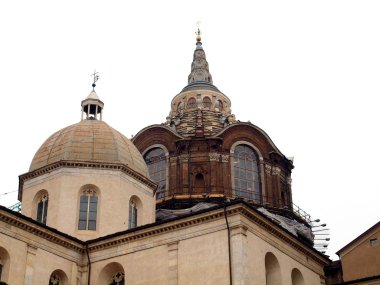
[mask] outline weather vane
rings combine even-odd
[[[93,76],[93,85],[92,83],[93,90],[94,92],[94,89],[96,86],[95,82],[96,83],[98,81],[99,77],[98,72],[97,73],[95,69],[93,74],[90,75]]]

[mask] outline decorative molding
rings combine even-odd
[[[34,224],[16,216],[0,210],[0,220],[10,225],[30,233],[36,236],[38,236],[44,239],[67,248],[71,249],[80,253],[84,253],[84,248],[82,244],[71,240],[63,236],[59,233],[54,233],[48,229],[38,225]],[[35,247],[31,245],[28,245],[28,252],[33,253]]]
[[[211,161],[219,161],[220,157],[220,154],[216,153],[212,152],[214,153],[209,153],[210,162]]]
[[[124,164],[107,163],[97,162],[86,162],[64,161],[59,161],[46,166],[24,174],[19,176],[19,200],[23,199],[22,198],[23,183],[26,181],[34,178],[51,172],[58,169],[63,168],[91,168],[96,169],[111,170],[120,171],[136,179],[140,182],[146,185],[152,189],[156,188],[157,184],[143,175],[132,169],[128,166]]]
[[[226,163],[229,162],[229,157],[231,156],[227,155],[221,155],[222,162]]]
[[[191,157],[187,154],[184,154],[179,156],[181,164],[182,163],[187,163],[189,161],[189,157]]]

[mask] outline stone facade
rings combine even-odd
[[[154,284],[185,285],[194,284],[286,285],[325,284],[323,269],[330,261],[326,256],[314,249],[310,227],[306,220],[296,215],[292,210],[291,179],[292,162],[283,155],[264,131],[252,124],[237,121],[232,113],[230,100],[214,86],[199,34],[187,86],[172,101],[170,113],[165,124],[146,127],[135,136],[132,142],[102,121],[103,104],[94,90],[82,103],[82,121],[59,131],[48,138],[37,152],[28,172],[19,176],[19,198],[22,203],[22,212],[18,213],[0,206],[0,280],[12,285],[65,285]],[[309,234],[302,233],[294,228],[301,228]],[[285,221],[292,222],[284,227]]]
[[[299,284],[292,282],[292,271],[296,269],[300,272],[305,284],[323,284],[323,267],[328,261],[326,257],[300,241],[291,234],[261,215],[247,204],[239,202],[227,205],[225,212],[223,207],[218,207],[159,224],[154,224],[116,233],[112,235],[85,242],[76,239],[3,208],[0,209],[0,249],[10,255],[2,279],[11,284],[47,284],[50,277],[55,271],[63,284],[110,284],[111,277],[120,272],[125,275],[125,284],[229,284],[230,274],[234,284],[265,284],[266,275],[269,271],[274,275],[279,274],[282,284]],[[278,268],[270,268],[265,262],[268,255],[278,263]],[[232,256],[229,262],[229,250]]]

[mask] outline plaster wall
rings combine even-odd
[[[128,229],[129,202],[132,196],[138,197],[141,201],[141,206],[138,210],[138,215],[137,222],[139,226],[155,222],[155,199],[153,195],[153,190],[120,171],[83,168],[76,169],[68,168],[63,168],[27,181],[23,186],[22,211],[23,214],[34,219],[36,218],[36,206],[34,202],[34,198],[39,191],[46,190],[49,195],[49,200],[47,216],[47,225],[75,237],[84,240],[92,239],[120,231]],[[94,185],[98,195],[97,226],[95,231],[78,230],[79,210],[79,199],[84,185]]]
[[[368,277],[380,275],[380,226],[379,226],[355,242],[350,246],[344,250],[340,253],[340,257],[342,266],[343,276],[343,280],[348,281]],[[377,239],[377,245],[371,246],[370,239]]]
[[[77,284],[72,282],[80,279],[81,275],[77,269],[81,266],[82,258],[82,254],[66,247],[52,242],[32,233],[2,222],[0,222],[0,247],[6,250],[10,257],[6,264],[8,272],[2,277],[2,281],[4,281],[11,285],[24,284],[24,285],[47,284],[50,277],[53,272],[58,269],[62,272],[66,279],[64,285]]]

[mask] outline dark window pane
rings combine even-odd
[[[78,228],[80,230],[86,230],[86,221],[79,221]]]
[[[89,211],[92,212],[96,212],[97,208],[97,203],[90,203],[89,207]]]
[[[86,221],[87,217],[87,212],[80,212],[79,215],[79,220],[82,221]]]
[[[88,224],[88,230],[96,230],[96,221],[89,221]]]
[[[38,222],[42,222],[42,218],[43,212],[42,214],[43,208],[43,203],[44,202],[40,201],[37,206],[37,220]]]
[[[89,214],[88,219],[91,220],[96,221],[96,212],[89,212]]]

